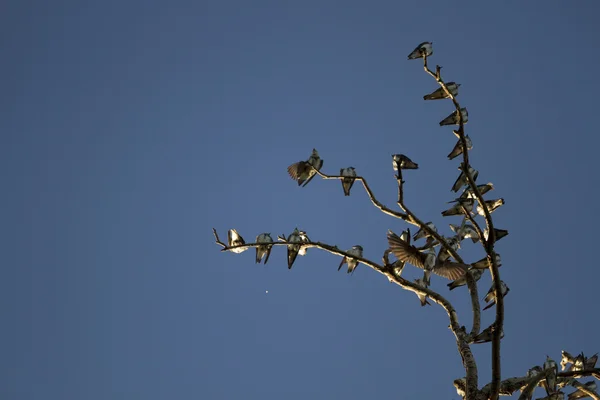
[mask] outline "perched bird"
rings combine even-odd
[[[576,356],[575,358],[571,369],[569,370],[576,371],[580,371],[584,369],[585,367],[584,362],[585,364],[585,356],[584,356],[583,352]]]
[[[494,228],[496,242],[508,235],[508,231],[503,229]],[[489,232],[487,226],[483,233],[484,235],[485,240],[487,241],[489,237]]]
[[[477,185],[477,187],[479,191],[482,196],[488,192],[494,189],[493,183],[489,182],[489,183]],[[469,185],[463,192],[460,197],[461,198],[471,198],[475,199],[476,197],[474,193],[472,188]]]
[[[471,264],[472,268],[477,269],[489,269],[487,256],[483,258],[476,262]],[[496,253],[496,266],[497,268],[501,267],[501,258],[500,254]]]
[[[575,359],[571,354],[566,351],[562,350],[561,353],[561,359],[560,363],[561,367],[561,370],[564,371],[567,364],[571,364],[574,363]]]
[[[441,87],[429,94],[424,96],[424,100],[432,100],[445,99],[449,97],[443,87]],[[454,82],[446,82],[446,86],[449,92],[454,96],[458,96],[458,89],[461,85]]]
[[[431,305],[428,301],[426,295],[418,294],[417,295],[421,303],[421,306],[430,305]],[[419,278],[420,279],[415,279],[414,281],[416,285],[423,288],[427,288],[427,286],[424,280]]]
[[[340,169],[340,176],[345,176],[342,180],[342,185],[344,192],[345,196],[349,196],[350,194],[350,190],[354,183],[355,179],[357,175],[354,167],[350,167],[346,168]]]
[[[540,386],[538,381],[538,385],[534,385],[530,386],[531,381],[542,372],[541,367],[536,366],[528,370],[527,375],[528,381],[521,388],[521,395],[519,396],[519,400],[531,400],[534,391],[537,386]]]
[[[498,198],[500,199],[488,200],[484,202],[490,214],[492,213],[501,206],[505,204],[505,202],[503,198]],[[483,208],[480,204],[477,207],[477,213],[482,216],[486,216]]]
[[[435,274],[451,280],[456,280],[465,274],[467,270],[467,265],[449,260],[440,263],[436,262],[435,253],[430,253],[426,254],[421,252],[415,247],[402,240],[392,231],[388,231],[387,237],[390,248],[392,252],[398,260],[409,263],[418,268],[425,270],[430,270]]]
[[[488,303],[485,308],[482,309],[484,310],[488,309],[497,303],[496,302],[496,298],[495,294],[494,285],[492,284],[484,299],[485,302]],[[510,290],[506,284],[502,281],[500,281],[501,291],[501,297],[505,297],[506,295]]]
[[[393,159],[393,168],[394,170],[398,170],[398,166],[402,169],[418,169],[418,164],[414,162],[409,158],[403,154],[394,154],[392,155]]]
[[[230,229],[228,232],[228,247],[239,246],[244,245],[245,243],[244,239],[240,236],[236,229]],[[236,253],[240,253],[245,251],[249,248],[236,248],[229,250],[232,252]]]
[[[466,185],[468,185],[468,178],[463,169],[464,163],[461,163],[459,169],[461,172],[453,185],[451,190],[456,193],[462,187]],[[478,171],[473,168],[469,166],[468,169],[469,173],[473,179],[475,182],[478,176]]]
[[[292,244],[287,244],[288,269],[291,269],[294,262],[300,252],[302,246],[299,244],[304,241],[301,235],[304,233],[300,231],[296,227],[293,232],[288,236],[287,241],[289,243],[294,243]]]
[[[424,42],[420,44],[408,55],[408,60],[416,59],[421,58],[424,56],[429,56],[433,54],[432,43],[433,42]]]
[[[273,239],[271,238],[270,233],[262,233],[256,237],[256,243],[267,243],[267,244],[256,246],[256,263],[261,263],[263,256],[265,257],[264,262],[265,266],[268,261],[273,245],[269,243],[273,243]]]
[[[548,356],[547,357],[543,367],[545,371],[550,369],[550,373],[546,377],[546,381],[545,388],[548,395],[552,394],[552,393],[556,392],[557,376],[558,372],[558,368],[556,362]]]
[[[348,265],[348,269],[347,273],[353,273],[353,272],[359,263],[356,259],[350,257],[344,256],[338,268],[338,272],[345,263],[349,264]],[[347,251],[348,254],[362,258],[363,253],[363,249],[361,245],[356,245]]]
[[[496,326],[494,322],[492,325],[491,325],[483,331],[470,340],[470,343],[473,343],[478,344],[490,342],[494,333],[496,329]],[[500,333],[500,338],[501,338],[505,337],[504,336],[503,328]]]
[[[455,158],[463,153],[463,149],[462,142],[459,138],[451,152],[448,155],[449,160],[451,160]],[[465,141],[467,146],[467,150],[472,150],[473,146],[472,139],[468,136],[470,135],[465,135]],[[455,133],[456,135],[456,131],[454,131]]]
[[[464,286],[467,282],[467,278],[465,273],[465,276],[461,277],[458,279],[448,284],[449,290],[452,290],[458,287]],[[484,271],[485,270],[479,269],[469,269],[469,274],[470,272],[476,282],[480,279]]]
[[[441,246],[436,259],[436,263],[442,263],[446,261],[451,255],[451,254],[445,247]],[[460,248],[460,242],[458,238],[456,237],[451,237],[449,238],[443,237],[448,245],[449,245],[449,247],[456,251]]]
[[[597,353],[592,356],[588,358],[585,359],[584,364],[585,369],[594,369],[598,359],[598,353]]]
[[[474,244],[479,241],[479,237],[475,228],[473,225],[464,223],[463,220],[463,225],[459,226],[457,225],[449,224],[451,230],[457,234],[461,240],[468,238],[470,238]]]
[[[320,157],[316,149],[313,149],[312,153],[307,161],[300,161],[291,165],[287,168],[288,172],[292,179],[297,180],[299,185],[306,186],[314,177],[317,171],[321,169],[323,165],[323,161]]]
[[[577,389],[576,391],[569,394],[568,396],[568,400],[575,400],[587,397],[589,397],[589,395],[584,392],[580,389]],[[586,389],[591,391],[595,391],[597,387],[597,383],[593,380],[584,383],[583,385]]]
[[[422,238],[426,238],[430,236],[428,232],[422,227],[415,233],[414,237],[413,235],[413,240],[416,241]],[[435,232],[437,232],[437,228],[435,226],[432,222],[427,222],[425,225]]]
[[[457,111],[456,110],[450,114],[441,121],[439,123],[440,126],[451,125],[459,125],[459,119]],[[460,109],[460,113],[463,125],[464,123],[465,125],[468,121],[468,112],[467,108],[464,107]]]
[[[456,204],[452,207],[440,213],[444,216],[464,215],[463,207],[469,214],[472,210],[474,205],[474,199],[457,199]]]

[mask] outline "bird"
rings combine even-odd
[[[552,371],[546,376],[546,381],[545,388],[548,395],[550,395],[556,392],[556,389],[558,369],[556,362],[547,355],[546,361],[544,363],[544,370],[548,370]]]
[[[338,272],[345,263],[349,264],[348,265],[348,269],[347,273],[353,273],[359,262],[355,259],[351,257],[344,256],[338,268]],[[360,257],[362,258],[363,252],[363,247],[359,245],[355,245],[350,249],[346,251],[349,255]]]
[[[463,148],[461,139],[459,138],[456,143],[454,147],[447,157],[451,160],[463,153]],[[465,135],[465,141],[467,146],[467,150],[472,150],[473,146],[472,139],[468,136],[470,135]],[[456,135],[456,131],[454,131],[455,133]]]
[[[441,121],[439,123],[440,126],[451,125],[459,125],[459,122],[458,113],[456,110],[450,114]],[[461,120],[464,125],[468,122],[468,111],[466,107],[464,107],[460,109]]]
[[[587,397],[589,397],[589,395],[584,392],[580,389],[577,389],[576,391],[569,394],[568,396],[568,400],[575,400]],[[583,385],[586,389],[591,391],[595,391],[597,387],[597,383],[593,380],[584,383]]]
[[[488,269],[488,260],[487,256],[483,258],[474,263],[471,264],[472,268],[479,269]],[[496,253],[496,266],[497,268],[501,267],[501,258],[500,254]]]
[[[403,154],[394,154],[392,155],[393,159],[393,168],[394,170],[398,170],[398,166],[402,169],[418,169],[418,164],[412,161],[410,158]]]
[[[394,273],[399,276],[401,273],[405,265],[404,261],[398,259],[392,264]],[[410,244],[410,230],[408,227],[406,230],[402,232],[400,236],[400,240],[404,241]],[[387,252],[391,251],[388,248]]]
[[[408,60],[416,59],[421,58],[424,56],[429,56],[433,55],[432,42],[423,42],[417,46],[408,56]]]
[[[580,371],[584,369],[585,369],[585,357],[583,353],[583,352],[576,356],[574,360],[574,361],[570,370],[575,371]]]
[[[426,295],[418,294],[417,295],[421,304],[421,306],[430,305],[431,305],[428,301]],[[422,288],[427,288],[427,286],[424,280],[425,279],[417,278],[419,279],[415,279],[414,281],[416,285]]]
[[[271,244],[263,244],[256,247],[256,263],[260,263],[264,255],[264,262],[265,266],[268,261],[273,245]],[[256,238],[256,243],[273,243],[273,239],[271,238],[270,233],[261,233]]]
[[[505,204],[505,202],[503,198],[498,198],[500,199],[488,200],[484,202],[490,214],[500,207]],[[480,203],[477,207],[477,213],[482,216],[485,216],[485,212],[483,207],[482,207]]]
[[[442,86],[433,92],[427,95],[423,96],[424,100],[432,100],[445,99],[449,97]],[[458,95],[458,89],[461,85],[454,82],[447,82],[446,87],[453,97]]]
[[[355,179],[357,175],[354,167],[347,167],[349,168],[344,168],[340,169],[340,176],[345,176],[342,180],[342,185],[345,196],[349,196],[350,194],[350,190],[354,183]]]
[[[458,279],[448,284],[449,290],[452,290],[458,287],[466,285],[467,281],[467,278],[465,273],[465,276],[461,277]],[[476,283],[479,279],[480,279],[484,271],[485,270],[479,269],[469,269],[469,271]]]
[[[430,236],[430,235],[422,226],[415,234],[413,237],[413,240],[416,241],[422,238],[426,238]],[[437,228],[435,226],[432,222],[427,222],[425,225],[431,229],[432,231],[437,232]]]
[[[313,149],[311,155],[307,161],[300,161],[291,165],[287,167],[288,172],[292,179],[297,180],[299,186],[301,185],[304,187],[313,179],[317,172],[321,169],[323,165],[323,161],[320,157],[316,149]]]
[[[496,242],[509,234],[508,230],[501,229],[497,228],[494,228],[494,230]],[[483,233],[484,235],[484,239],[487,241],[489,237],[489,231],[487,227],[486,227]]]
[[[459,169],[461,172],[453,185],[451,190],[456,193],[462,187],[469,184],[468,178],[464,171],[464,163],[461,163]],[[468,168],[469,173],[471,176],[474,182],[476,181],[479,172],[470,166]]]
[[[540,366],[535,366],[527,371],[527,376],[528,380],[525,383],[521,388],[521,395],[519,396],[519,400],[531,400],[533,392],[538,385],[534,385],[530,386],[530,382],[543,371]]]
[[[239,246],[241,246],[245,244],[245,242],[243,238],[239,234],[236,229],[230,229],[228,232],[228,247]],[[235,248],[229,250],[232,252],[237,253],[241,253],[247,250],[248,248],[244,247],[246,248]]]
[[[479,242],[479,237],[475,228],[473,225],[464,223],[464,219],[461,226],[450,224],[449,225],[452,231],[456,233],[459,236],[460,240],[467,238],[471,239],[473,243]]]
[[[289,243],[294,243],[292,244],[288,244],[287,248],[288,248],[287,252],[288,264],[288,269],[291,269],[294,262],[300,252],[302,246],[299,244],[304,241],[301,235],[305,232],[299,231],[297,226],[292,233],[288,236],[287,241]]]
[[[561,353],[561,359],[560,363],[561,367],[561,370],[564,371],[567,364],[571,364],[574,363],[575,359],[571,354],[566,351],[562,350]]]
[[[472,210],[474,205],[474,199],[462,199],[458,198],[460,199],[456,199],[456,204],[452,207],[440,213],[444,216],[448,216],[463,215],[465,209],[469,214]],[[464,211],[463,209],[464,206]]]
[[[494,189],[493,183],[489,182],[489,183],[477,185],[477,188],[482,196],[488,192]],[[474,191],[473,193],[473,189],[469,186],[463,192],[460,197],[461,198],[471,198],[475,199],[476,197]]]
[[[447,260],[443,262],[436,262],[435,253],[428,254],[420,252],[417,248],[402,240],[394,233],[390,230],[387,235],[388,243],[392,252],[397,259],[410,264],[418,268],[425,270],[429,270],[435,274],[451,280],[456,280],[465,274],[468,267],[464,264]]]
[[[484,299],[485,302],[488,303],[485,308],[482,309],[484,310],[488,309],[497,303],[496,302],[496,297],[494,288],[494,284],[492,284]],[[501,293],[501,297],[505,297],[510,290],[506,284],[502,281],[500,281]]]
[[[470,340],[470,343],[473,343],[478,344],[490,342],[492,338],[494,331],[495,333],[496,327],[495,323],[494,323],[477,335]],[[503,328],[500,333],[500,338],[501,338],[505,337],[504,336]]]
[[[584,363],[584,367],[586,370],[589,369],[594,369],[598,359],[598,353],[597,353],[592,356],[588,358],[585,359]]]

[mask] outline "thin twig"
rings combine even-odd
[[[600,396],[593,390],[592,389],[588,389],[585,385],[575,380],[569,384],[572,384],[570,385],[580,390],[595,400],[600,400]]]

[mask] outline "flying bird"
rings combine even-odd
[[[408,60],[416,59],[421,58],[424,56],[429,56],[433,55],[432,42],[424,42],[420,44],[408,55]]]
[[[440,126],[453,125],[459,125],[459,122],[458,113],[456,110],[450,114],[441,121],[439,123]],[[464,123],[465,125],[468,121],[468,112],[467,108],[464,107],[460,109],[460,113],[463,125]]]
[[[424,96],[424,100],[432,100],[445,99],[449,97],[444,89],[441,87],[429,94]],[[446,82],[446,86],[449,92],[454,96],[458,96],[458,89],[461,85],[454,82]]]
[[[447,260],[443,262],[436,262],[435,253],[422,253],[415,247],[402,240],[393,231],[388,231],[387,238],[391,250],[397,259],[410,264],[418,268],[425,270],[429,270],[435,274],[451,280],[456,280],[465,274],[467,270],[467,265]]]
[[[230,229],[228,232],[228,247],[239,246],[244,245],[245,243],[244,239],[239,234],[236,229]],[[236,248],[229,250],[232,252],[236,253],[240,253],[245,251],[249,248]]]
[[[464,163],[461,163],[459,170],[461,170],[461,172],[453,185],[451,190],[456,193],[461,187],[465,186],[469,184],[468,178],[463,169]],[[474,183],[476,181],[479,172],[470,166],[468,168],[469,173],[473,179]]]
[[[500,199],[488,200],[484,202],[490,214],[500,207],[505,204],[505,202],[503,198],[498,198]],[[483,207],[479,204],[477,207],[477,213],[482,216],[485,216],[485,212]]]
[[[410,158],[403,154],[394,154],[392,155],[393,159],[393,168],[394,170],[398,170],[398,166],[402,169],[418,169],[418,164],[412,161]]]
[[[354,183],[357,175],[354,167],[347,167],[349,168],[344,168],[340,169],[340,176],[345,176],[342,180],[342,185],[345,196],[349,196],[350,194],[350,190]]]
[[[265,266],[268,261],[273,245],[268,243],[273,243],[273,239],[271,238],[270,233],[261,233],[256,238],[256,243],[266,243],[260,245],[256,247],[256,263],[261,263],[262,258],[264,257],[264,262]]]
[[[490,308],[494,305],[496,304],[496,297],[493,283],[483,300],[487,303],[488,303],[485,308],[482,309],[485,310]],[[510,290],[506,284],[502,281],[500,281],[501,291],[501,297],[505,297]]]
[[[360,262],[354,258],[350,257],[344,256],[338,268],[338,272],[345,263],[348,263],[348,268],[347,273],[353,273]],[[346,251],[350,255],[362,258],[363,252],[363,248],[359,245],[355,245],[350,249]]]
[[[448,284],[449,290],[452,290],[458,287],[464,286],[467,282],[467,278],[466,273],[464,276]],[[485,270],[479,269],[471,269],[469,270],[475,281],[476,282],[480,279],[484,271]]]
[[[288,172],[292,179],[297,180],[299,187],[301,184],[304,188],[314,177],[316,175],[317,171],[321,169],[323,165],[323,161],[320,157],[316,149],[313,149],[311,155],[307,161],[300,161],[291,165],[287,167]]]

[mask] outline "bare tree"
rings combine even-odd
[[[469,152],[473,147],[471,139],[465,132],[465,125],[468,121],[468,111],[457,100],[460,84],[443,81],[440,66],[436,65],[435,71],[429,68],[428,59],[433,53],[432,42],[423,42],[408,55],[408,60],[423,59],[424,70],[439,84],[440,88],[424,97],[424,101],[448,99],[453,103],[454,111],[440,122],[440,126],[458,126],[453,131],[458,140],[448,156],[450,161],[462,155],[458,176],[451,189],[455,193],[464,188],[461,194],[450,202],[451,206],[441,214],[445,217],[458,216],[463,218],[460,225],[449,224],[454,236],[442,236],[432,222],[425,222],[413,213],[404,201],[403,190],[403,171],[418,169],[418,164],[402,153],[393,155],[391,164],[396,172],[399,211],[392,210],[377,200],[364,177],[358,176],[352,167],[340,169],[339,176],[322,173],[323,161],[315,148],[307,160],[294,163],[287,168],[290,176],[304,187],[317,175],[326,180],[341,180],[344,193],[348,197],[354,182],[360,182],[374,206],[387,215],[400,219],[419,228],[412,238],[414,242],[425,238],[425,243],[418,247],[411,244],[411,235],[409,227],[399,235],[391,231],[387,233],[388,248],[384,251],[381,263],[364,258],[362,246],[357,245],[346,251],[325,243],[310,240],[306,232],[296,229],[289,236],[279,235],[276,243],[267,232],[259,234],[254,243],[247,243],[235,229],[228,230],[228,244],[221,241],[215,229],[213,231],[217,244],[225,251],[240,253],[252,248],[256,248],[256,263],[267,262],[273,246],[286,246],[290,270],[298,255],[305,255],[308,248],[317,248],[342,257],[338,270],[346,263],[350,274],[360,264],[364,264],[404,289],[414,292],[419,298],[422,306],[430,304],[428,299],[441,306],[447,313],[466,375],[454,381],[457,393],[466,400],[495,399],[520,391],[520,400],[531,399],[537,387],[545,395],[544,400],[564,399],[563,387],[571,386],[576,390],[568,395],[569,400],[589,397],[599,400],[594,379],[581,383],[577,379],[590,376],[600,380],[600,369],[595,368],[598,355],[587,357],[582,353],[576,356],[562,350],[560,364],[548,356],[539,365],[528,369],[524,375],[502,380],[500,356],[504,317],[504,298],[510,290],[500,277],[501,258],[495,249],[496,243],[508,234],[506,230],[495,228],[492,213],[504,204],[504,198],[484,200],[483,195],[494,189],[493,183],[476,184],[479,172],[469,163]],[[466,285],[470,295],[472,310],[472,322],[470,331],[460,324],[457,311],[447,299],[429,287],[431,273],[453,281],[448,284],[450,290]],[[471,345],[491,342],[492,362],[492,381],[480,388],[478,379],[478,367],[471,350]],[[484,299],[488,303],[485,309],[495,306],[495,322],[481,331],[480,320],[481,311],[477,282],[486,269],[491,273],[492,285]],[[481,243],[486,255],[483,259],[467,264],[458,253],[461,242],[466,239]],[[406,263],[424,270],[424,277],[411,282],[400,275]],[[393,263],[389,259],[390,253],[397,259]]]

